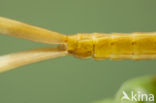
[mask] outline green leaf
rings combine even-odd
[[[130,80],[124,83],[121,87],[117,93],[115,100],[115,103],[156,103],[156,102],[153,101],[153,96],[156,96],[156,78],[150,77],[152,76],[145,76],[147,77],[143,77]]]

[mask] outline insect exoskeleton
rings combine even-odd
[[[9,19],[2,17],[0,17],[0,34],[3,34],[10,35],[15,37],[42,43],[51,44],[59,44],[59,46],[55,47],[48,47],[35,49],[22,52],[14,53],[2,56],[0,56],[0,72],[8,71],[17,67],[37,62],[44,60],[61,57],[63,56],[72,55],[81,58],[86,58],[91,57],[97,60],[102,59],[113,59],[117,60],[124,59],[141,60],[148,59],[156,59],[156,32],[147,33],[114,33],[110,34],[100,33],[80,33],[75,35],[67,36],[63,34],[52,31],[42,28],[23,23],[15,20]]]
[[[91,34],[81,34],[73,35],[68,37],[68,44],[67,42],[68,48],[68,53],[80,58],[83,58],[92,57],[95,59],[131,59],[135,60],[152,59],[156,59],[156,34],[154,33],[132,33],[130,34],[120,33],[106,34],[95,33]]]
[[[73,35],[68,37],[68,41],[67,45],[68,49],[67,49],[69,54],[73,55],[80,58],[84,58],[93,57],[95,59],[106,59],[107,55],[109,58],[108,53],[110,50],[107,45],[110,41],[110,36],[109,34],[95,33],[90,34],[84,33],[86,34],[81,34]],[[109,40],[105,40],[108,38]]]
[[[79,34],[75,35],[72,35],[68,37],[67,47],[68,53],[75,56],[80,58],[84,58],[91,57],[94,53],[93,47],[94,45],[92,37],[92,34]]]

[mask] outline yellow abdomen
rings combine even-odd
[[[81,34],[70,36],[68,38],[68,43],[67,45],[69,54],[71,54],[77,57],[84,58],[88,57],[92,57],[96,59],[132,59],[136,60],[141,59],[156,59],[156,33],[148,33],[150,34],[140,33],[122,34],[117,33],[111,34],[101,34],[95,33],[93,34]]]

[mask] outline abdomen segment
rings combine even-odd
[[[147,34],[143,33],[139,33],[125,34],[117,34],[113,33],[115,34],[97,34],[95,35],[94,46],[94,53],[93,58],[98,59],[132,59],[136,60],[149,59],[156,59],[156,34],[152,33]]]

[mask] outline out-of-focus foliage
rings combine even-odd
[[[150,76],[145,76],[147,77],[134,78],[136,79],[129,80],[124,83],[119,90],[115,96],[115,98],[113,99],[107,99],[102,101],[96,102],[93,103],[156,103],[154,96],[156,96],[156,77]],[[127,98],[121,99],[125,96],[129,97],[128,98],[127,100]],[[153,95],[153,99],[152,97]]]

